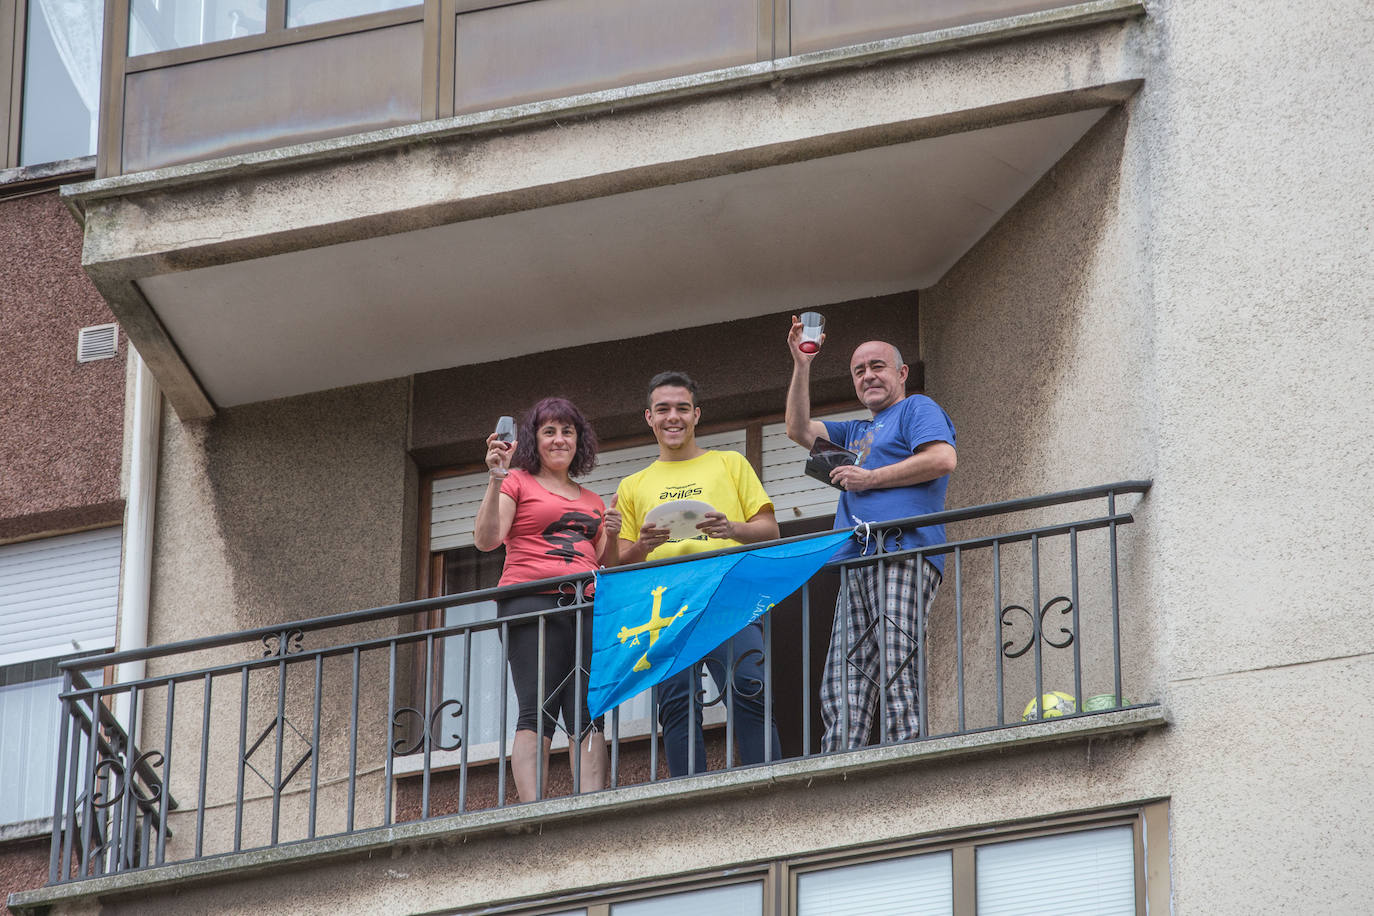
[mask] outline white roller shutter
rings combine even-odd
[[[112,648],[115,642],[122,529],[115,527],[0,546],[0,666],[73,653]]]
[[[432,486],[431,519],[431,551],[437,552],[471,545],[474,520],[487,486],[488,475],[485,471],[475,474],[436,479]],[[579,482],[599,495],[608,503],[623,478],[645,467],[657,458],[659,448],[655,442],[641,446],[602,452],[593,471]],[[745,451],[745,431],[741,429],[697,437],[698,444],[707,449]]]
[[[979,915],[996,916],[1133,916],[1137,912],[1135,894],[1134,833],[1127,825],[987,845],[978,848],[976,855],[976,890]]]
[[[799,519],[834,515],[840,491],[803,474],[803,469],[809,453],[786,437],[785,424],[764,425],[762,439],[762,483],[774,502],[777,519],[780,523]],[[829,415],[823,419],[837,421],[865,418],[871,416],[867,410],[859,410]]]

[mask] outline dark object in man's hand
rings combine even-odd
[[[843,489],[831,481],[830,474],[837,467],[857,464],[858,455],[822,437],[817,437],[804,467],[804,474],[838,489]]]

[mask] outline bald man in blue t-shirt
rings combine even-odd
[[[843,422],[818,421],[810,418],[809,367],[816,354],[800,350],[801,322],[794,316],[788,341],[794,364],[786,408],[788,438],[809,449],[820,436],[859,454],[857,464],[835,468],[830,480],[842,490],[835,518],[835,528],[894,520],[942,510],[950,474],[956,466],[955,429],[948,415],[929,397],[905,393],[908,370],[895,346],[882,341],[869,341],[857,347],[849,364],[857,398],[870,410],[873,418]],[[890,682],[883,739],[899,741],[919,736],[917,654],[918,608],[930,608],[943,573],[943,554],[923,559],[910,556],[885,563],[885,583],[879,583],[876,563],[850,568],[836,613],[820,697],[825,732],[821,749],[826,752],[866,745],[878,702],[880,640]],[[888,537],[884,549],[891,551],[944,542],[943,525],[901,530]],[[851,540],[835,555],[838,559],[876,552],[876,543]]]

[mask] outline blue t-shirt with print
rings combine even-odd
[[[823,421],[830,440],[858,454],[858,466],[868,469],[890,466],[909,457],[923,444],[940,441],[955,445],[955,430],[952,421],[938,404],[925,395],[910,395],[871,418],[839,422]],[[910,517],[943,510],[949,474],[921,484],[856,492],[841,491],[834,527],[841,528],[867,522],[874,523]],[[946,538],[943,525],[904,530],[888,540],[887,549],[900,549],[940,543]],[[836,560],[874,552],[855,538],[846,542],[834,556]],[[944,555],[934,555],[927,558],[943,573]]]

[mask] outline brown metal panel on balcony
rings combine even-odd
[[[457,16],[455,67],[455,104],[457,114],[637,83],[753,62],[759,54],[759,5],[757,0],[707,0],[687,5],[666,0],[541,0],[462,13]]]
[[[792,54],[796,54],[963,25],[1071,5],[1067,0],[926,0],[918,4],[910,0],[790,0]]]
[[[419,66],[423,42],[423,24],[417,22],[131,73],[125,80],[123,171],[128,172],[415,122],[420,119],[421,88]]]

